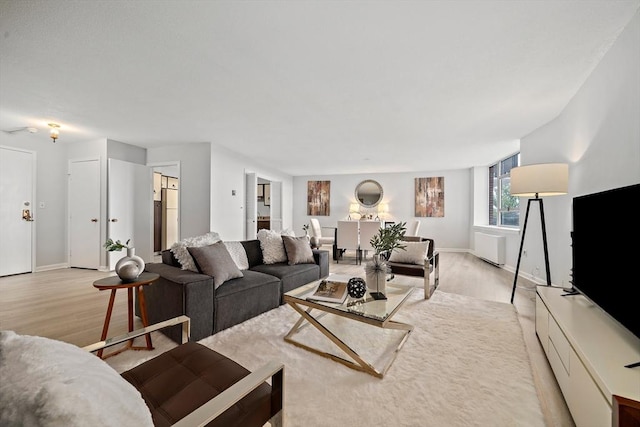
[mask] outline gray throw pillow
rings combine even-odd
[[[231,279],[243,277],[243,273],[239,269],[229,253],[229,252],[222,240],[211,245],[200,247],[188,247],[189,252],[193,258],[198,268],[199,272],[213,277],[214,281],[214,286],[216,289],[225,282]]]
[[[283,236],[282,237],[289,265],[311,263],[315,263],[312,250],[310,246],[309,239],[305,236],[299,237]]]

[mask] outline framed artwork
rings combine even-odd
[[[444,217],[444,177],[428,177],[424,178],[415,178],[415,217]]]
[[[265,184],[258,184],[257,187],[257,200],[260,201],[264,201],[264,192]]]
[[[330,181],[308,181],[307,188],[307,215],[314,216],[330,216]]]

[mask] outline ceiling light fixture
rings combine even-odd
[[[49,123],[48,125],[50,128],[50,136],[52,139],[54,143],[55,143],[59,135],[59,130],[60,126],[57,124],[53,123]]]

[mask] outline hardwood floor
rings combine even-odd
[[[4,277],[0,278],[0,330],[13,330],[21,334],[44,336],[82,346],[99,341],[110,294],[92,287],[94,281],[112,274],[98,271],[73,268]],[[535,334],[535,285],[525,279],[519,279],[514,304],[517,310],[547,426],[575,426],[547,360]],[[467,253],[444,252],[440,254],[440,291],[461,294],[487,300],[509,303],[513,281],[513,273],[491,265]],[[117,291],[109,332],[110,337],[127,331],[126,291]],[[362,273],[363,265],[355,265],[355,259],[347,256],[338,263],[332,261],[330,267],[332,273],[358,275]],[[408,278],[420,286],[421,278]],[[136,318],[136,327],[141,325],[140,319]]]

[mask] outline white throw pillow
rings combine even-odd
[[[403,242],[402,244],[407,246],[404,250],[396,248],[392,252],[389,261],[392,262],[404,263],[422,265],[427,255],[429,241],[425,241],[423,242]]]
[[[246,270],[249,268],[249,264],[245,248],[244,247],[241,242],[237,241],[231,242],[224,242],[225,246],[226,246],[228,251],[239,270]]]
[[[180,263],[183,270],[188,270],[198,272],[197,267],[187,248],[188,247],[201,247],[210,245],[221,240],[219,234],[215,232],[209,232],[200,236],[186,238],[173,244],[170,248],[171,251]]]
[[[12,331],[0,331],[0,419],[0,426],[114,426],[153,426],[151,414],[139,391],[106,363],[95,355],[71,344],[37,336],[19,335]]]
[[[263,258],[263,264],[271,264],[283,262],[287,262],[288,260],[284,245],[282,238],[282,235],[286,235],[295,237],[295,233],[290,230],[284,230],[279,232],[274,230],[260,229],[257,234],[257,237],[260,242]]]

